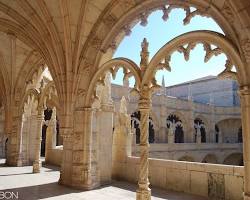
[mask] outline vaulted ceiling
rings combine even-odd
[[[250,59],[250,0],[211,0],[192,0],[188,1],[172,0],[149,0],[145,1],[139,0],[0,0],[0,64],[1,72],[0,83],[1,81],[0,91],[3,96],[20,87],[31,76],[30,72],[40,65],[47,64],[54,80],[59,96],[65,94],[78,88],[82,91],[89,80],[85,81],[80,80],[80,75],[87,74],[93,74],[101,60],[102,56],[106,53],[108,48],[115,49],[123,37],[130,32],[130,30],[136,21],[142,20],[150,9],[161,8],[163,4],[172,3],[181,3],[195,5],[206,8],[206,11],[215,17],[219,24],[223,25],[228,31],[229,38],[239,47],[247,41],[249,45],[244,48],[238,48]]]

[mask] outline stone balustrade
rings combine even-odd
[[[155,159],[149,159],[149,179],[152,186],[175,191],[182,192],[199,195],[206,197],[209,197],[209,199],[217,199],[234,200],[243,199],[243,185],[244,167],[213,164],[201,163],[195,163],[183,161],[178,161]],[[128,157],[126,163],[121,163],[116,165],[113,169],[113,178],[118,179],[124,180],[136,183],[138,179],[139,161],[139,157]]]
[[[175,191],[189,193],[203,196],[211,198],[219,198],[229,200],[243,199],[243,186],[244,168],[239,166],[234,166],[214,164],[180,161],[157,159],[149,159],[149,179],[152,186]],[[123,180],[135,183],[138,181],[139,167],[139,157],[129,156],[126,159],[116,163],[113,167],[112,172],[114,180],[115,179]],[[63,146],[58,146],[55,148],[50,150],[46,158],[46,162],[52,164],[60,166],[62,155]],[[236,147],[241,144],[221,144],[225,148]],[[212,148],[209,144],[199,144],[202,146]],[[150,148],[157,148],[156,144],[152,144]],[[219,144],[211,144],[215,146]]]
[[[172,144],[160,143],[156,143],[154,144],[150,144],[149,155],[151,158],[168,159],[175,160],[179,160],[181,157],[186,156],[192,157],[193,161],[198,162],[202,162],[205,157],[210,154],[214,155],[215,158],[216,156],[217,163],[223,163],[226,157],[234,153],[242,153],[242,143],[220,143],[222,144],[214,143],[199,143],[201,144],[193,143],[178,143]],[[134,156],[139,156],[140,154],[140,150],[138,145],[134,146],[133,145],[132,154]]]

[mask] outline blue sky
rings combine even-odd
[[[140,60],[141,43],[144,37],[148,40],[149,44],[150,60],[156,52],[166,43],[177,36],[184,33],[196,30],[210,30],[222,33],[224,33],[214,20],[210,18],[197,16],[192,19],[189,25],[183,26],[183,20],[185,17],[185,12],[181,9],[175,9],[171,11],[168,21],[162,21],[162,11],[153,12],[148,19],[148,24],[145,28],[138,23],[133,29],[130,36],[126,36],[120,44],[112,58],[121,57],[125,57],[130,59],[139,64]],[[172,72],[162,71],[157,71],[156,78],[159,84],[161,84],[162,76],[164,76],[166,85],[168,86],[210,75],[216,75],[225,69],[224,67],[226,59],[225,55],[220,55],[211,59],[208,63],[204,63],[204,57],[205,53],[203,49],[202,45],[197,45],[197,47],[191,52],[190,59],[187,63],[184,59],[183,54],[176,52],[172,55],[170,65],[171,63]],[[117,75],[116,79],[111,82],[122,85],[122,79],[123,75],[120,69]],[[132,79],[130,83],[132,85],[134,81]]]

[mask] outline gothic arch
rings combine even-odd
[[[205,121],[204,122],[202,116],[201,119],[198,115],[195,119],[194,117],[194,121],[195,135],[195,142],[197,142],[198,136],[197,137],[198,133],[198,129],[200,131],[200,135],[201,139],[200,142],[205,143],[208,141],[209,128],[206,127],[208,126]]]
[[[124,67],[125,70],[129,70],[125,76],[131,76],[133,75],[135,79],[135,87],[138,88],[141,83],[141,77],[139,69],[136,64],[132,61],[128,59],[124,58],[115,58],[117,59],[113,59],[103,64],[94,75],[91,81],[88,89],[86,94],[86,98],[85,105],[91,107],[91,99],[94,94],[96,85],[98,81],[102,81],[103,75],[109,71],[110,71],[112,75],[116,73],[118,71],[118,67]]]
[[[37,100],[39,106],[40,95],[38,91],[37,90],[37,89],[32,88],[28,90],[25,94],[20,103],[19,110],[19,112],[18,112],[21,117],[23,111],[24,105],[30,97],[34,97],[35,100]]]
[[[21,41],[26,44],[30,47],[37,50],[46,62],[46,63],[49,67],[52,77],[57,77],[58,71],[57,73],[56,68],[52,67],[54,66],[53,64],[57,62],[55,59],[55,57],[53,52],[54,51],[49,48],[48,49],[44,48],[44,43],[39,42],[42,37],[37,37],[35,36],[40,35],[35,32],[30,30],[23,30],[23,26],[12,21],[6,19],[0,18],[0,31],[5,33],[7,34],[11,32],[13,34]],[[60,85],[57,81],[57,79],[55,79],[55,84],[57,85],[58,89],[61,89]],[[29,34],[33,32],[32,36]],[[46,43],[49,44],[49,42]]]
[[[194,119],[199,119],[203,121],[206,127],[206,130],[209,131],[210,131],[211,128],[213,129],[215,127],[211,127],[211,125],[211,123],[209,119],[205,116],[201,114],[196,114],[194,117]]]
[[[135,129],[136,139],[136,143],[139,144],[140,142],[140,120],[141,114],[140,116],[140,111],[136,110],[138,111],[133,112],[131,115],[131,126]],[[150,114],[149,119],[149,124],[148,131],[149,135],[148,139],[149,143],[154,143],[155,141],[155,125],[153,120]]]
[[[229,117],[227,118],[223,118],[225,119],[221,120],[216,123],[220,131],[221,137],[222,137],[222,141],[226,143],[235,143],[242,142],[242,136],[239,135],[239,129],[240,129],[242,125],[241,118],[233,118]],[[240,140],[239,136],[241,137],[241,139]]]
[[[120,42],[124,36],[129,34],[132,27],[138,22],[142,19],[144,13],[147,18],[148,14],[154,11],[159,9],[163,9],[163,6],[170,4],[176,5],[178,7],[188,6],[192,6],[204,11],[203,15],[210,16],[220,25],[228,37],[236,43],[234,44],[239,44],[238,39],[241,31],[232,27],[231,22],[232,20],[236,20],[238,16],[231,7],[230,3],[226,2],[225,3],[221,13],[221,8],[216,7],[216,3],[212,4],[204,0],[198,1],[192,0],[188,2],[184,2],[180,0],[170,1],[159,1],[150,0],[144,1],[136,5],[133,2],[125,4],[120,5],[127,9],[119,9],[124,12],[122,13],[120,18],[118,19],[114,17],[111,22],[112,26],[107,27],[107,29],[103,29],[102,21],[100,17],[96,23],[91,35],[94,35],[86,42],[84,50],[88,45],[94,37],[98,38],[97,34],[101,29],[107,31],[106,37],[102,41],[101,49],[107,49],[111,45],[115,37],[115,46],[118,46]],[[102,14],[103,18],[110,16],[112,16],[112,12],[115,12],[116,7],[112,3]],[[101,52],[97,52],[96,60],[93,62],[96,67],[101,59]],[[87,49],[84,54],[87,55]],[[239,32],[237,34],[235,30]]]
[[[218,160],[215,154],[207,154],[202,160],[201,162],[204,163],[208,163],[217,164],[218,162]]]
[[[164,1],[147,0],[139,3],[133,2],[126,2],[118,4],[118,5],[114,3],[115,1],[110,2],[100,15],[93,27],[88,38],[81,51],[80,56],[82,58],[79,62],[78,71],[85,73],[87,72],[90,64],[94,69],[92,72],[97,70],[102,63],[112,58],[113,53],[125,35],[129,35],[133,26],[142,19],[142,16],[158,9],[163,9],[163,6],[169,4],[177,5],[177,7],[193,6],[202,11],[194,14],[210,16],[221,26],[227,36],[240,50],[241,42],[238,40],[243,38],[241,29],[232,26],[232,21],[238,21],[238,16],[230,3],[226,1],[223,5],[216,2],[211,3],[205,0],[198,1],[194,0],[190,0],[189,2],[183,2],[182,0]],[[76,90],[82,90],[87,88],[86,83],[81,83],[81,76],[79,78]],[[119,9],[120,15],[118,19],[113,13],[116,13],[116,9]],[[240,20],[243,24],[246,22]],[[93,44],[95,47],[92,48]]]
[[[177,115],[172,113],[168,115],[166,119],[166,124],[167,128],[171,129],[171,123],[174,127],[174,133],[173,131],[174,137],[174,142],[177,143],[184,143],[185,138],[184,134],[185,135],[184,127],[183,125],[182,118],[181,118]]]
[[[168,112],[167,117],[171,115],[175,115],[182,121],[183,131],[186,132],[188,127],[187,128],[188,125],[187,120],[185,116],[185,114],[180,111],[174,111],[169,113]]]
[[[16,98],[19,98],[18,95],[20,96],[24,95],[26,88],[27,84],[32,78],[34,74],[35,73],[39,71],[43,71],[44,67],[44,62],[40,56],[34,51],[32,51],[27,57],[21,67],[17,77],[18,77],[15,83],[14,89],[15,87],[15,92]],[[41,68],[42,70],[39,69]]]
[[[179,48],[186,44],[194,44],[206,42],[208,44],[212,44],[220,48],[226,54],[228,58],[235,66],[237,70],[237,74],[236,77],[240,85],[248,85],[248,73],[243,62],[242,61],[239,52],[235,46],[223,35],[216,32],[210,31],[193,31],[191,32],[185,33],[173,39],[164,45],[153,57],[150,62],[143,78],[142,85],[145,84],[154,77],[157,67],[161,64],[163,59],[170,56],[174,52]],[[189,53],[187,49],[183,51],[186,60],[188,59]],[[230,74],[232,72],[229,70]],[[168,63],[163,63],[166,64]]]
[[[223,164],[230,165],[242,166],[244,165],[243,154],[241,153],[233,153],[231,154],[226,157],[225,158],[223,162]]]
[[[57,109],[57,112],[60,111],[60,107],[59,100],[58,98],[56,89],[53,81],[52,81],[48,83],[42,91],[41,95],[40,96],[39,107],[42,107],[44,103],[47,103],[48,101],[49,104]]]
[[[183,156],[178,159],[178,161],[184,161],[191,162],[195,162],[195,160],[192,156],[186,155]]]

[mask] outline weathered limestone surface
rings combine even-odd
[[[128,168],[133,165],[125,166],[129,171],[127,178],[134,179],[139,172],[139,186],[138,199],[150,199],[148,175],[148,123],[151,112],[148,104],[151,100],[151,93],[154,89],[159,87],[154,79],[155,73],[158,69],[166,69],[170,71],[170,54],[176,50],[183,54],[185,61],[189,59],[190,52],[198,42],[202,42],[205,52],[205,62],[214,56],[224,52],[227,58],[224,72],[220,72],[220,77],[238,79],[239,89],[249,90],[250,81],[249,77],[250,71],[250,12],[248,0],[228,1],[221,1],[193,0],[185,1],[179,0],[167,1],[171,5],[166,5],[166,1],[142,0],[104,1],[67,0],[55,1],[12,1],[0,0],[0,62],[0,104],[4,106],[5,114],[5,133],[8,137],[7,165],[20,166],[34,161],[34,172],[39,171],[40,163],[39,158],[41,126],[42,118],[40,112],[50,104],[57,107],[60,124],[60,133],[63,138],[63,146],[61,168],[60,183],[77,188],[91,189],[100,185],[101,179],[95,178],[100,175],[105,180],[109,180],[111,173],[105,168],[100,150],[109,154],[111,147],[102,146],[101,142],[94,147],[93,138],[98,138],[97,133],[93,136],[92,126],[93,114],[92,103],[98,98],[96,94],[96,85],[104,84],[102,99],[110,100],[110,85],[106,84],[105,73],[108,71],[115,75],[115,67],[122,65],[126,76],[134,75],[136,80],[135,91],[140,94],[141,128],[141,149],[140,168]],[[119,43],[125,35],[129,35],[133,26],[139,21],[144,27],[147,23],[147,18],[151,12],[160,9],[163,15],[163,20],[167,20],[172,8],[183,8],[186,12],[182,23],[188,24],[194,16],[199,15],[211,17],[216,20],[226,35],[205,31],[199,31],[187,33],[172,40],[158,52],[156,56],[149,63],[148,43],[144,43],[140,70],[128,59],[118,59],[108,62],[114,65],[110,66],[105,62],[111,59],[113,54]],[[186,105],[181,101],[169,99],[165,103],[174,108],[166,111],[170,114],[177,109],[190,108],[185,111],[186,118],[183,122],[183,127],[189,135],[185,136],[185,142],[194,142],[194,135],[193,122],[196,117],[202,117],[190,112],[191,108],[202,111],[207,118],[220,114],[222,120],[229,116],[226,110],[212,106],[193,104],[189,94]],[[250,198],[249,135],[250,131],[249,120],[249,92],[244,92],[242,99],[242,121],[245,162],[244,170],[245,174],[244,189],[245,200]],[[227,172],[222,172],[219,166],[201,165],[206,167],[208,189],[207,194],[213,197],[223,198],[226,188],[225,175],[236,175],[230,172],[232,168],[223,168]],[[173,163],[166,161],[171,174],[166,171],[166,182],[173,183],[168,187],[173,187],[177,190],[190,191],[191,186],[185,180],[189,180],[191,170],[186,169],[187,163],[177,164],[171,168]],[[101,116],[102,125],[98,131],[108,131],[108,138],[111,139],[112,131],[112,115],[110,111],[108,120]],[[202,119],[208,128],[206,140],[210,142],[215,142],[215,135],[211,128],[220,120],[214,118],[210,121]],[[49,67],[53,82],[41,79],[41,72],[45,67]],[[166,140],[164,133],[165,127],[161,121],[158,126],[161,131],[158,139]],[[157,167],[164,161],[156,161],[150,166]],[[180,180],[181,185],[175,185],[173,180]],[[160,106],[155,112],[163,114],[159,109],[165,106]],[[110,153],[107,160],[111,162],[112,155]],[[27,107],[32,108],[32,112],[27,112]],[[233,66],[236,66],[237,72],[233,71]],[[107,144],[112,144],[111,140],[107,140]],[[136,159],[133,164],[139,165]],[[220,171],[221,175],[213,175]],[[106,102],[100,101],[100,106]],[[108,130],[101,130],[104,126]],[[34,131],[33,137],[29,134]],[[197,175],[192,176],[197,180]]]
[[[230,166],[214,164],[193,163],[180,161],[175,161],[155,159],[149,159],[149,178],[151,185],[170,190],[189,193],[199,195],[213,199],[224,199],[228,200],[239,199],[243,199],[243,188],[244,168],[237,166]],[[127,157],[127,163],[116,166],[125,170],[120,170],[120,173],[116,175],[119,179],[133,182],[137,182],[138,171],[139,167],[139,157]],[[234,186],[232,185],[237,184]]]

